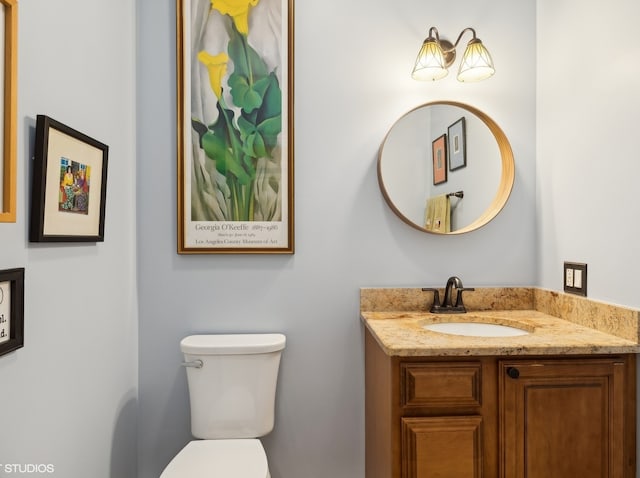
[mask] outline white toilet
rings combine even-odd
[[[286,339],[283,334],[238,334],[234,335],[194,335],[184,338],[180,344],[185,360],[190,398],[192,435],[199,439],[190,442],[172,459],[159,478],[270,478],[266,454],[258,438],[269,433],[274,427],[275,395],[280,358]]]

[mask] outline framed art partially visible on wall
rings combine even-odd
[[[466,154],[466,134],[465,117],[462,117],[448,127],[448,143],[449,165],[449,170],[452,171],[465,167],[467,163]]]
[[[216,253],[294,253],[293,148],[293,0],[177,0],[178,163],[177,252],[183,254]]]
[[[447,152],[446,133],[436,138],[432,143],[432,152],[433,174],[433,184],[436,185],[444,183],[447,181]]]
[[[17,113],[17,34],[18,16],[16,0],[0,0],[0,12],[2,19],[0,23],[4,29],[0,36],[1,45],[0,50],[4,53],[4,58],[0,82],[4,87],[4,94],[0,102],[2,113],[2,124],[0,140],[0,222],[16,222],[16,196],[17,178],[16,141]]]
[[[0,356],[20,348],[24,346],[24,268],[14,268],[0,271]]]
[[[31,207],[31,217],[29,237],[31,242],[99,242],[104,240],[104,228],[107,176],[108,146],[47,116],[38,115],[36,126],[35,153]]]

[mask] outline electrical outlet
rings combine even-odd
[[[574,287],[574,269],[572,268],[565,267],[565,287]]]
[[[587,295],[587,264],[585,263],[564,262],[563,282],[564,286],[564,291],[570,293],[585,296]]]

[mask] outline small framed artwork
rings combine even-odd
[[[448,134],[449,170],[452,171],[462,168],[466,166],[466,134],[465,117],[462,117],[448,127]]]
[[[443,183],[447,181],[447,143],[446,139],[447,135],[443,134],[432,142],[433,179],[433,184],[436,185]]]
[[[239,1],[177,0],[177,133],[178,139],[177,192],[177,253],[182,254],[292,254],[294,250],[293,98],[294,64],[294,0],[245,0]]]
[[[37,115],[35,157],[33,172],[31,215],[29,238],[31,242],[100,242],[104,240],[104,226],[107,178],[108,146],[47,116]]]
[[[4,87],[4,94],[0,102],[1,117],[0,128],[0,222],[16,222],[17,162],[16,158],[17,124],[17,50],[18,9],[17,0],[0,0],[0,5],[2,14],[0,25],[3,29],[0,33],[0,51],[5,56],[0,63],[0,82]]]
[[[0,271],[0,356],[20,348],[24,346],[24,268],[14,268]]]

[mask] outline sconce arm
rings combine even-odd
[[[475,40],[477,39],[475,30],[473,29],[474,28],[468,27],[464,29],[459,35],[453,46],[454,50],[457,47],[464,33],[468,31],[472,32],[473,37],[471,41]]]
[[[429,30],[428,35],[429,38],[435,37],[436,41],[440,42],[439,33],[437,29],[437,28],[432,26]]]

